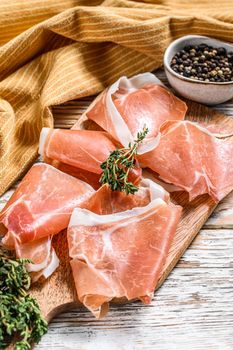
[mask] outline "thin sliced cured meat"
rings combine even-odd
[[[71,130],[55,129],[43,128],[41,132],[39,152],[43,157],[47,157],[78,168],[94,173],[100,174],[102,171],[100,166],[108,157],[112,151],[116,149],[117,145],[107,133],[99,131],[98,132],[87,130]]]
[[[168,193],[164,188],[156,184],[155,182],[145,178],[140,184],[139,189],[135,194],[131,194],[127,195],[123,192],[116,191],[112,191],[108,185],[103,186],[91,196],[89,200],[87,209],[95,213],[100,215],[104,215],[116,213],[132,209],[136,207],[143,207],[149,204],[152,198],[160,198],[169,203],[170,197]]]
[[[168,120],[180,120],[184,119],[187,108],[186,104],[178,98],[164,86],[160,80],[150,73],[143,73],[130,78],[122,77],[116,82],[103,92],[86,114],[89,119],[93,120],[117,140],[125,147],[137,137],[137,133],[142,130],[144,126],[148,126],[149,132],[144,142],[139,148],[138,153],[145,153],[155,148],[159,141],[159,130],[162,124]]]
[[[45,156],[43,156],[43,162],[49,164],[63,172],[67,174],[77,178],[87,183],[88,184],[96,190],[100,188],[101,187],[100,178],[100,174],[93,173],[83,169],[58,161],[52,159]]]
[[[228,118],[226,118],[223,120],[212,118],[211,119],[207,118],[205,120],[205,118],[201,120],[198,120],[198,124],[206,129],[217,137],[220,138],[224,138],[228,137],[233,136],[233,129],[229,129]]]
[[[217,202],[227,195],[233,188],[233,138],[220,139],[216,137],[206,129],[195,123],[188,121],[169,121],[162,126],[161,133],[161,139],[157,148],[150,152],[141,156],[140,159],[144,166],[147,166],[160,175],[160,178],[168,183],[171,183],[188,192],[191,200],[200,195],[207,193]]]
[[[183,189],[179,187],[174,185],[174,184],[167,183],[160,178],[158,174],[153,171],[149,168],[147,167],[142,170],[142,174],[143,178],[152,180],[153,181],[164,188],[168,193],[178,192],[179,191],[183,191]]]
[[[55,167],[63,172],[64,172],[85,182],[91,186],[93,187],[93,189],[97,190],[101,187],[100,178],[100,174],[90,172],[86,170],[82,169],[60,162],[53,161],[52,163]],[[140,178],[141,170],[136,174],[135,172],[135,181],[137,184]],[[137,175],[137,180],[136,178]]]
[[[88,171],[56,160],[51,159],[45,156],[43,159],[44,162],[51,165],[56,168],[65,173],[83,181],[90,185],[93,189],[97,190],[101,187],[100,178],[100,174],[94,173]],[[140,170],[141,174],[142,170]]]
[[[71,213],[74,208],[85,204],[94,191],[92,187],[82,181],[77,179],[58,170],[50,165],[42,163],[33,165],[20,184],[0,214],[0,221],[7,230],[7,234],[3,237],[2,242],[7,248],[14,249],[17,243],[19,245],[41,239],[58,233],[68,226]]]
[[[96,199],[89,204],[94,211],[76,208],[73,212],[68,229],[68,236],[69,252],[71,259],[71,265],[79,300],[98,318],[108,311],[108,302],[115,298],[125,298],[129,300],[138,299],[145,303],[149,303],[152,297],[171,244],[181,213],[181,207],[176,206],[168,201],[168,194],[158,185],[149,180],[143,180],[140,192],[133,196],[125,196],[126,205],[121,192],[118,197],[115,192],[111,192],[107,186],[103,186],[92,198]]]
[[[105,132],[86,130],[68,130],[43,128],[41,134],[39,152],[45,160],[56,161],[51,163],[61,170],[94,185],[95,188],[100,187],[96,185],[99,180],[96,175],[100,175],[102,172],[101,165],[109,156],[111,152],[120,147],[119,143],[113,141],[112,137]],[[141,175],[141,169],[139,166],[135,166],[130,173],[129,180],[136,184],[140,181]]]
[[[23,258],[28,259],[32,262],[27,265],[27,269],[30,273],[33,282],[35,282],[41,277],[48,278],[56,269],[59,265],[59,260],[53,247],[52,246],[52,237],[46,237],[39,240],[22,244],[20,245],[16,243],[15,250],[17,258]]]

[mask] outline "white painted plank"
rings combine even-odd
[[[186,268],[193,267],[194,269],[199,268],[215,269],[228,268],[233,268],[233,230],[227,230],[205,229],[200,232],[197,236],[192,244],[188,249],[188,250],[180,260],[177,267],[182,268]]]

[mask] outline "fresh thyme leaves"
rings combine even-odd
[[[138,187],[129,181],[129,176],[130,172],[135,166],[135,156],[137,153],[138,148],[140,144],[146,136],[149,130],[145,125],[142,131],[138,132],[137,137],[133,144],[130,143],[128,148],[123,148],[114,150],[107,159],[101,164],[101,168],[103,171],[100,178],[100,183],[104,184],[108,183],[112,191],[123,191],[127,194],[133,194],[138,191]]]
[[[42,318],[38,304],[27,292],[30,286],[30,277],[26,269],[26,264],[30,261],[26,259],[15,259],[7,252],[0,249],[0,350],[4,349],[13,339],[16,339],[14,350],[28,350],[33,342],[37,343],[46,332],[47,330],[47,322]]]

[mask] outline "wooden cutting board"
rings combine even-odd
[[[39,282],[31,287],[31,293],[37,300],[44,315],[49,322],[56,314],[76,307],[80,307],[81,305],[77,298],[69,262],[68,250],[66,236],[66,232],[62,232],[54,237],[53,244],[60,260],[60,266],[50,278],[43,282]],[[163,269],[156,289],[162,284],[184,253],[203,225],[215,208],[217,204],[207,195],[200,196],[190,203],[187,194],[182,192],[172,194],[172,201],[177,204],[180,204],[183,208],[182,218],[179,224],[165,264]],[[186,101],[188,106],[188,111],[186,119],[203,123],[216,125],[227,130],[229,135],[233,135],[233,119],[217,112],[214,110],[191,101]],[[96,129],[95,123],[86,121],[85,111],[73,127],[77,129]],[[114,300],[115,303],[122,303],[127,302],[124,300]],[[77,102],[78,107],[81,102]]]

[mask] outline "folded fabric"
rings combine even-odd
[[[38,142],[41,128],[54,125],[50,107],[70,100],[97,93],[124,75],[129,76],[158,68],[162,63],[163,52],[171,40],[186,34],[199,34],[213,36],[228,41],[232,41],[232,2],[227,0],[216,1],[213,7],[208,1],[162,0],[158,2],[144,1],[114,0],[99,1],[69,0],[59,2],[53,0],[33,1],[10,1],[2,0],[0,6],[0,43],[6,44],[0,47],[0,160],[0,195],[12,184],[15,179],[22,175],[37,156]]]

